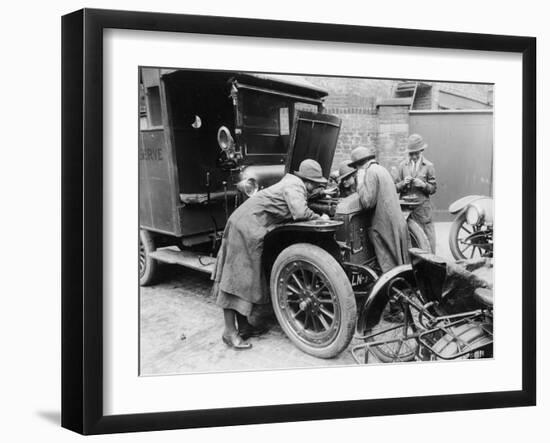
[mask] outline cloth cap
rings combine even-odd
[[[322,173],[322,169],[319,163],[312,159],[306,159],[301,162],[299,166],[299,170],[294,172],[294,176],[295,175],[305,180],[311,181],[317,183],[326,184],[328,180],[324,177]]]

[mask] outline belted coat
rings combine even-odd
[[[279,224],[293,220],[305,220],[316,219],[320,216],[307,207],[307,190],[303,181],[297,176],[287,173],[279,182],[258,192],[247,200],[234,211],[227,221],[212,277],[215,282],[217,289],[237,297],[246,303],[234,302],[234,306],[245,306],[240,310],[243,315],[249,315],[251,308],[251,304],[264,304],[269,302],[269,287],[262,268],[262,255],[265,236]]]
[[[400,206],[393,179],[388,170],[374,161],[370,161],[364,169],[359,170],[358,177],[358,191],[363,207],[371,210],[370,223],[368,227],[368,235],[374,247],[377,260],[382,271],[386,272],[399,265],[409,263],[408,249],[409,245],[408,231],[406,221]]]

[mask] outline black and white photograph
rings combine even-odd
[[[139,376],[149,376],[401,363],[411,364],[493,359],[494,336],[493,247],[494,102],[498,91],[493,83],[447,81],[443,79],[410,79],[351,77],[140,66],[137,73],[136,93],[139,134],[139,258],[136,270],[139,286]]]
[[[544,441],[550,409],[550,384],[544,380],[550,366],[548,309],[549,226],[550,158],[542,142],[550,112],[550,88],[543,85],[550,73],[550,30],[543,4],[528,0],[513,6],[468,0],[446,4],[432,0],[376,2],[209,0],[190,2],[124,0],[73,2],[6,2],[2,30],[3,54],[2,247],[2,442],[77,442],[91,435],[94,442],[339,443],[349,440],[464,443]]]

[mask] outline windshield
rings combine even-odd
[[[291,129],[295,109],[306,109],[317,110],[317,106],[305,103],[298,102],[292,98],[249,90],[243,92],[242,111],[242,126],[245,155],[264,155],[283,154],[287,153]]]

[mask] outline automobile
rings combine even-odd
[[[212,271],[225,224],[232,211],[259,190],[280,180],[285,173],[297,170],[302,159],[311,158],[320,163],[325,177],[329,178],[342,120],[323,111],[326,91],[296,77],[219,71],[201,71],[140,68],[141,93],[139,154],[140,192],[139,276],[141,286],[155,283],[159,262],[177,264],[208,273]],[[341,199],[327,191],[309,203],[313,210],[329,215],[328,219],[284,223],[269,232],[264,240],[262,266],[270,285],[273,310],[281,327],[292,342],[303,351],[320,358],[332,358],[347,348],[355,331],[358,305],[371,291],[380,274],[373,249],[366,232],[369,214],[362,208],[357,194]],[[412,246],[429,249],[429,244],[422,229],[409,219]]]
[[[449,246],[453,257],[457,260],[469,258],[489,257],[493,257],[493,242],[494,208],[492,197],[479,195],[468,195],[457,200],[449,206],[449,212],[455,215],[455,219],[452,224],[449,233]]]

